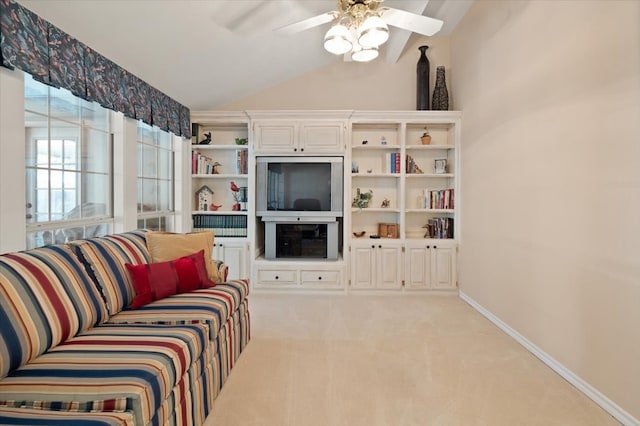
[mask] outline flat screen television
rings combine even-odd
[[[343,216],[343,157],[335,157],[308,156],[302,157],[273,157],[263,156],[256,158],[256,211],[258,216],[265,218],[292,217],[331,217],[335,218]]]

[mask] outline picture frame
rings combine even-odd
[[[437,174],[443,174],[447,173],[447,159],[435,159],[434,162],[434,173]]]

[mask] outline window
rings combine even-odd
[[[113,225],[112,202],[112,151],[113,137],[110,131],[109,111],[96,104],[77,98],[65,89],[57,89],[33,80],[29,75],[25,74],[26,188],[27,249],[49,244],[66,242],[80,238],[102,235],[111,232]]]
[[[174,207],[174,195],[173,191],[174,181],[172,138],[170,133],[162,131],[157,126],[150,126],[138,120],[138,228],[163,231],[173,229]]]

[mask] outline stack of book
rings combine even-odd
[[[236,173],[239,174],[247,174],[248,172],[248,151],[246,150],[237,150],[236,153]]]
[[[203,155],[196,151],[192,151],[192,174],[216,174],[217,172],[215,168],[218,164],[212,159],[208,157]]]
[[[439,217],[435,218],[429,219],[427,224],[422,227],[426,229],[425,238],[442,239],[452,239],[454,235],[454,219],[446,217]]]
[[[424,189],[424,208],[431,209],[454,209],[454,189],[450,188],[450,189],[434,190]]]
[[[386,154],[385,168],[385,172],[387,173],[400,174],[400,153],[396,152]]]
[[[422,174],[424,173],[422,169],[417,165],[412,156],[408,155],[406,157],[406,173],[409,174]]]
[[[216,237],[247,237],[247,215],[209,215],[195,214],[193,217],[193,230],[213,230]]]

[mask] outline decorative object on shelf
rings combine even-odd
[[[230,181],[230,187],[235,202],[231,209],[234,211],[240,211],[241,209],[241,203],[239,191],[240,191],[240,187],[238,187],[234,181]]]
[[[434,162],[434,173],[439,174],[444,174],[446,173],[447,165],[447,159],[435,159]]]
[[[204,134],[205,139],[201,140],[203,141],[198,142],[199,145],[206,145],[211,143],[212,141],[212,133],[210,132]]]
[[[213,200],[214,191],[206,185],[201,186],[196,192],[196,196],[197,208],[198,210],[207,211],[209,206],[211,205]]]
[[[367,173],[370,173],[368,174],[372,173],[373,170],[371,169],[367,169]]]
[[[380,140],[380,144],[383,145],[387,145],[387,141],[385,136],[382,136]]]
[[[362,145],[364,145],[368,144],[368,140],[363,140],[362,143]]]
[[[213,203],[212,202],[209,206],[209,210],[212,211],[216,211],[221,207],[223,206],[221,205],[217,205]]]
[[[352,161],[351,168],[352,173],[359,173],[359,166],[357,161]]]
[[[382,201],[381,206],[383,208],[388,208],[390,205],[390,200],[386,198]]]
[[[248,138],[235,138],[235,141],[236,145],[247,145],[248,143]]]
[[[438,66],[436,70],[436,81],[433,94],[432,105],[432,110],[443,110],[445,111],[449,109],[449,97],[445,79],[445,66]]]
[[[222,166],[222,164],[216,161],[212,164],[212,174],[217,174],[219,173],[217,169],[217,167]]]
[[[430,135],[427,127],[425,125],[424,130],[424,131],[420,139],[421,139],[422,146],[423,145],[428,145],[431,143],[431,139],[432,139]]]
[[[354,237],[358,238],[363,237],[366,233],[366,231],[357,231],[359,232],[354,232],[352,233]]]
[[[378,223],[378,235],[383,238],[398,238],[399,236],[398,227],[398,223]]]
[[[356,192],[356,196],[353,201],[352,206],[360,208],[360,209],[368,207],[371,200],[373,196],[373,192],[371,189],[366,192],[361,192],[360,188],[357,188]]]
[[[416,98],[416,110],[429,110],[429,90],[430,64],[425,52],[429,46],[424,45],[419,47],[420,55],[417,65],[417,75]]]

